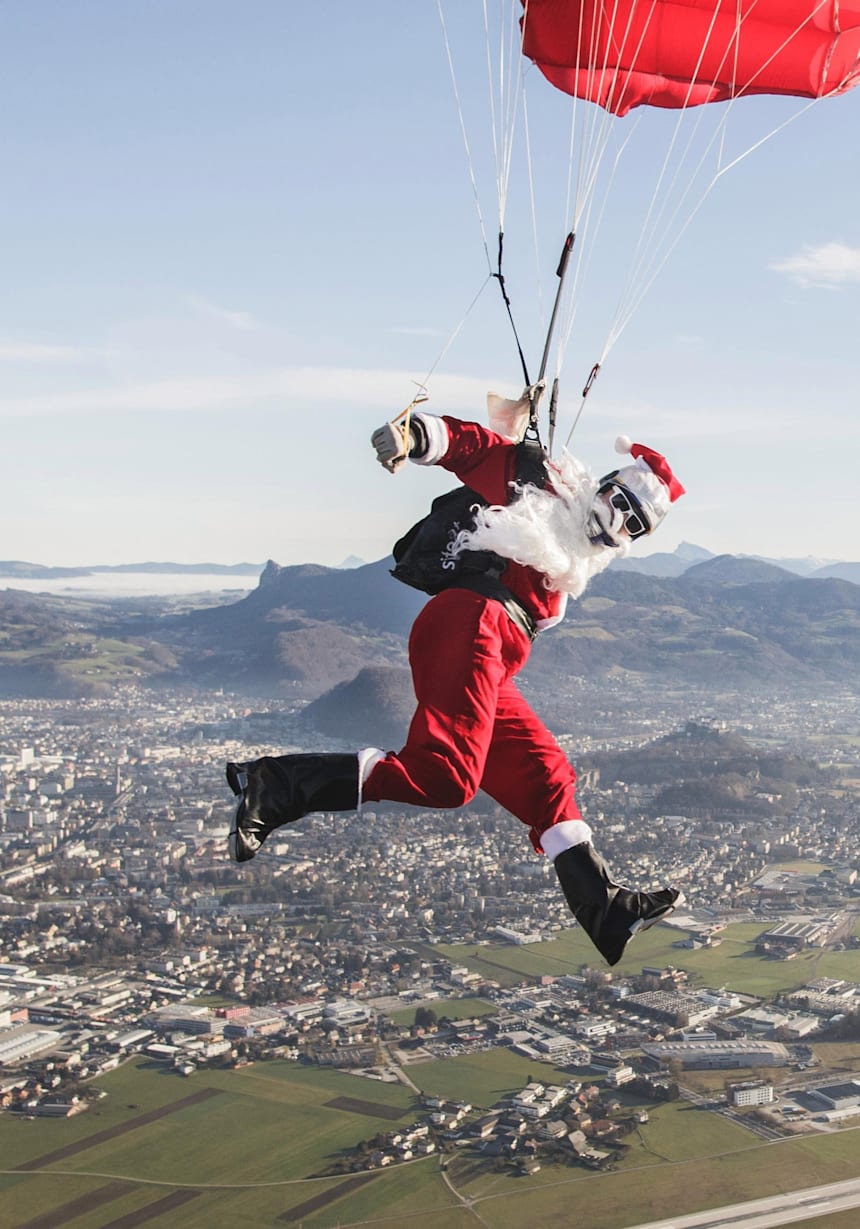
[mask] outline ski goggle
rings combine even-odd
[[[606,496],[608,505],[612,512],[612,525],[606,525],[597,511],[592,511],[587,524],[587,533],[593,544],[616,548],[621,544],[614,535],[618,532],[624,530],[632,541],[651,532],[650,522],[638,502],[622,487],[613,481],[616,471],[603,479],[598,489],[597,496]]]
[[[619,511],[623,517],[623,527],[632,541],[651,532],[650,522],[641,507],[624,488],[612,483],[601,489],[600,494],[610,492],[609,497],[609,505]]]

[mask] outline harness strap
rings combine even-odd
[[[526,387],[530,386],[530,381],[526,361],[512,312],[512,306],[506,288],[504,275],[502,271],[503,245],[504,238],[503,231],[499,230],[498,242],[497,271],[490,274],[498,282],[513,332],[516,345],[525,381]]]
[[[538,632],[536,621],[532,615],[513,593],[495,577],[477,573],[472,575],[458,577],[456,584],[452,586],[478,593],[500,603],[512,620],[527,636],[530,642],[534,641]]]

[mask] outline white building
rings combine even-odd
[[[774,1092],[773,1085],[764,1081],[751,1081],[730,1086],[731,1101],[734,1106],[748,1106],[768,1104],[772,1103],[774,1099]]]

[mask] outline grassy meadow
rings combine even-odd
[[[695,950],[674,947],[684,933],[665,924],[636,937],[615,970],[617,975],[638,973],[643,966],[675,965],[688,971],[692,985],[723,987],[731,991],[765,997],[800,987],[811,978],[826,976],[860,982],[860,949],[840,952],[811,949],[790,960],[773,960],[756,955],[755,941],[769,926],[759,922],[732,924],[719,934],[717,946]],[[595,964],[593,948],[577,926],[544,943],[516,946],[504,944],[474,945],[439,945],[432,950],[506,987],[544,974],[555,976],[579,972],[584,964]]]
[[[447,1018],[453,1021],[494,1014],[497,1009],[490,1003],[475,996],[455,999],[441,999],[432,1001],[427,1005],[434,1013],[438,1019]],[[394,1022],[402,1026],[410,1026],[414,1023],[416,1011],[414,1005],[400,1010],[386,1013]]]
[[[139,1057],[96,1082],[105,1095],[86,1112],[65,1121],[0,1115],[0,1229],[198,1229],[253,1229],[258,1226],[328,1229],[375,1222],[387,1229],[472,1229],[512,1229],[539,1223],[543,1229],[568,1229],[573,1222],[591,1229],[620,1229],[644,1221],[855,1176],[860,1172],[860,1131],[847,1126],[834,1132],[767,1143],[737,1123],[682,1102],[647,1106],[650,1120],[629,1135],[609,1172],[594,1172],[572,1163],[547,1163],[527,1178],[504,1172],[493,1162],[454,1148],[441,1163],[438,1155],[368,1173],[333,1175],[330,1170],[362,1141],[412,1123],[422,1114],[412,1090],[327,1069],[313,1069],[278,1060],[234,1070],[199,1071],[186,1080]],[[798,986],[815,974],[860,980],[860,952],[806,953],[792,961],[763,960],[753,952],[761,924],[730,925],[717,948],[695,951],[672,947],[680,933],[665,926],[638,937],[618,972],[638,972],[642,965],[676,964],[690,970],[692,983],[763,995]],[[408,1074],[421,1090],[486,1109],[531,1079],[562,1083],[573,1074],[499,1048],[459,1057],[411,1064]],[[594,955],[580,931],[571,929],[544,943],[527,947],[458,945],[441,948],[451,959],[503,984],[580,970]],[[860,1042],[815,1045],[826,1068],[852,1075],[860,1071]],[[432,1003],[435,1014],[461,1018],[495,1010],[477,998]],[[858,1214],[836,1214],[805,1223],[814,1229],[854,1229]],[[721,1086],[728,1073],[701,1073],[702,1087]],[[639,1103],[623,1090],[619,1098],[629,1106]],[[396,1013],[411,1024],[414,1007]]]
[[[857,1130],[767,1144],[735,1123],[682,1102],[648,1106],[650,1120],[629,1137],[613,1172],[596,1173],[571,1164],[548,1164],[528,1178],[498,1172],[494,1162],[455,1152],[448,1155],[444,1173],[437,1155],[377,1172],[320,1177],[338,1156],[381,1131],[408,1125],[419,1116],[414,1095],[402,1085],[378,1083],[332,1070],[306,1068],[279,1061],[228,1071],[202,1071],[185,1080],[138,1059],[97,1082],[107,1095],[84,1114],[61,1121],[0,1117],[0,1224],[4,1229],[97,1228],[136,1224],[159,1229],[238,1229],[300,1225],[307,1229],[333,1229],[375,1220],[391,1229],[463,1229],[476,1223],[473,1207],[487,1229],[570,1226],[572,1206],[578,1223],[593,1229],[616,1229],[674,1211],[678,1213],[856,1175],[860,1141]],[[486,1108],[531,1078],[561,1083],[570,1073],[497,1049],[453,1059],[412,1065],[409,1073],[422,1089]],[[854,1062],[859,1047],[846,1045],[845,1067]],[[821,1217],[821,1229],[843,1229]]]

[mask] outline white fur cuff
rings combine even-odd
[[[566,850],[580,844],[592,842],[592,831],[590,827],[585,821],[581,820],[564,820],[552,826],[540,835],[540,843],[546,855],[552,860]]]
[[[374,767],[385,758],[385,752],[375,747],[368,747],[358,752],[358,788],[357,813],[361,815],[363,799],[362,794],[364,785]]]
[[[427,451],[420,457],[409,458],[415,463],[424,466],[436,464],[444,458],[448,450],[450,439],[447,425],[441,417],[423,413],[413,415],[413,418],[419,418],[426,432],[428,443]]]

